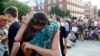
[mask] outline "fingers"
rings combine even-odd
[[[33,14],[31,13],[27,13],[26,16],[26,18],[24,22],[27,23],[29,23],[33,16]]]
[[[32,13],[29,13],[26,15],[27,19],[32,19],[33,15]]]

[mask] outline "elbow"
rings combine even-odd
[[[20,46],[20,42],[14,42],[13,46],[14,44],[14,47],[19,48]]]
[[[58,56],[58,51],[55,51],[50,53],[49,54],[48,56]]]
[[[50,56],[58,56],[58,53],[54,53]]]

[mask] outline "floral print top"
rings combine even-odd
[[[50,49],[52,44],[52,39],[55,34],[60,27],[59,23],[55,21],[51,21],[50,25],[46,26],[45,28],[40,31],[38,31],[35,35],[35,36],[30,42],[30,43],[38,46],[43,48]],[[35,56],[42,56],[38,53],[37,52]]]

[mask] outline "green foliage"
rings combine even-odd
[[[31,11],[31,8],[27,5],[26,5],[21,2],[16,1],[18,0],[0,0],[0,14],[4,14],[4,9],[10,6],[14,6],[18,8],[19,15],[24,14],[22,13],[27,13]]]
[[[0,15],[5,14],[3,12],[4,8],[3,4],[3,0],[0,0]]]
[[[17,1],[18,0],[13,0],[6,2],[5,7],[5,8],[10,6],[14,6],[18,8],[19,14],[20,15],[24,13],[27,13],[31,11],[31,8],[28,6],[22,3]]]
[[[0,0],[0,15],[4,14],[4,11],[6,2],[11,1],[13,0]]]
[[[64,14],[64,16],[66,16],[67,18],[67,16],[71,17],[70,11],[68,10],[66,10]]]
[[[64,13],[63,15],[64,12],[59,8],[60,7],[56,5],[56,6],[51,8],[50,14],[55,14],[55,15],[63,17]]]
[[[70,11],[68,10],[64,11],[59,8],[60,7],[56,5],[56,6],[51,8],[50,13],[50,14],[54,14],[61,17],[69,16],[70,18],[71,14],[70,16]]]
[[[100,8],[98,11],[98,15],[100,18]]]

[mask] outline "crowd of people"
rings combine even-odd
[[[85,39],[96,40],[100,40],[100,19],[98,18],[94,18],[90,19],[85,17],[84,18],[80,17],[78,18],[72,17],[71,19],[69,18],[65,18],[65,27],[69,33],[70,31],[74,33],[76,37],[76,39],[84,40]],[[72,27],[69,29],[68,31],[68,27]],[[68,24],[69,24],[69,25],[68,26]]]
[[[73,42],[70,44],[72,44],[71,47],[73,44],[72,43],[75,43],[77,39],[78,40],[82,40],[80,41],[89,40],[96,40],[100,41],[100,19],[95,17],[93,18],[83,17],[82,19],[81,15],[79,18],[75,17],[70,17],[72,18],[67,17],[63,18],[64,20],[63,19],[63,24],[65,28],[68,35],[67,34],[67,38],[71,40]]]
[[[57,16],[49,17],[44,13],[40,12],[32,13],[26,13],[19,16],[18,15],[18,11],[16,7],[12,6],[7,8],[4,10],[5,15],[0,15],[0,56],[66,56],[67,48],[67,47],[71,47],[72,46],[76,44],[74,44],[77,40],[78,39],[83,41],[85,39],[96,40],[100,40],[100,19],[96,18],[94,18],[92,19],[79,17],[79,18],[74,17],[68,18],[70,17],[64,17],[64,18]],[[20,19],[17,18],[19,17]]]

